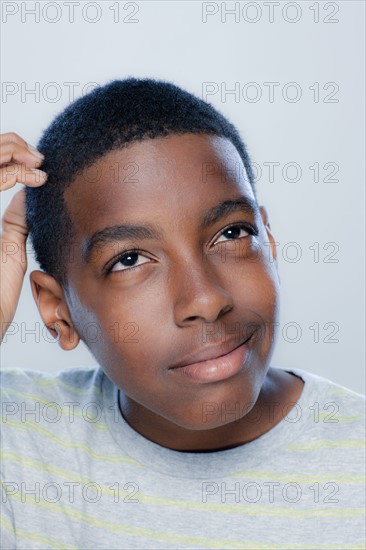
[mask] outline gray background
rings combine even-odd
[[[175,2],[78,2],[72,15],[64,2],[2,2],[2,116],[1,133],[14,131],[35,146],[42,131],[63,108],[95,83],[102,84],[114,79],[130,76],[165,78],[210,101],[238,127],[261,174],[257,184],[260,202],[268,208],[272,229],[279,245],[279,265],[282,289],[281,331],[272,364],[284,368],[300,368],[320,375],[361,393],[365,393],[364,356],[364,123],[365,74],[364,69],[365,5],[363,1],[317,2],[240,2],[236,15],[223,12],[235,8],[235,2]],[[53,372],[65,367],[96,363],[83,344],[71,352],[63,352],[44,329],[30,290],[29,272],[38,268],[31,256],[14,324],[15,335],[8,335],[1,349],[2,367],[21,367]],[[14,192],[19,188],[1,193],[2,213]],[[278,163],[271,179],[268,163]],[[119,3],[119,14],[111,9]],[[319,165],[319,182],[314,175]],[[236,89],[237,95],[224,93]],[[271,82],[275,94],[270,96]]]

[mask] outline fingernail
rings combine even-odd
[[[29,144],[27,144],[30,151],[31,152],[35,155],[42,159],[44,159],[44,155],[33,146]]]

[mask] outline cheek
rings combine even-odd
[[[262,233],[257,240],[248,240],[244,239],[233,242],[228,246],[219,248],[213,257],[213,261],[224,283],[232,292],[234,301],[246,308],[252,309],[260,315],[275,309],[279,300],[279,292],[280,288],[276,262],[273,260],[270,248]]]
[[[234,295],[234,300],[241,304],[243,312],[247,308],[258,314],[266,317],[276,310],[279,304],[279,297],[280,287],[276,264],[267,262],[260,258],[246,261],[244,266],[239,266],[239,263],[237,269],[233,268],[233,275],[232,282],[235,286]]]
[[[275,265],[270,265],[266,263],[256,262],[251,264],[246,264],[245,273],[241,272],[232,288],[234,299],[234,305],[238,310],[242,312],[243,321],[248,323],[246,330],[249,335],[253,330],[257,330],[254,343],[256,352],[262,359],[270,352],[274,345],[279,323],[280,287]]]
[[[159,310],[156,305],[152,305],[147,296],[142,300],[141,296],[134,298],[125,294],[120,297],[116,291],[112,296],[103,296],[103,303],[99,304],[93,301],[84,312],[83,318],[84,326],[89,326],[89,330],[85,333],[83,340],[98,362],[115,381],[121,386],[127,387],[138,384],[146,377],[149,370],[145,367],[150,364],[150,374],[152,365],[152,358],[158,358],[163,349],[163,345],[167,340],[164,334],[163,325],[159,319],[168,317],[163,314],[161,304]],[[91,327],[95,327],[94,334]]]

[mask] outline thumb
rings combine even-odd
[[[5,264],[9,262],[12,267],[7,268],[6,272],[10,275],[9,269],[11,269],[11,273],[15,278],[22,277],[26,271],[27,265],[26,249],[25,245],[28,233],[25,218],[25,189],[20,189],[12,198],[4,213],[2,220],[1,247],[1,268],[5,268]],[[3,269],[1,269],[2,275],[4,275]]]
[[[2,220],[2,238],[6,236],[6,240],[10,239],[20,244],[25,242],[28,232],[25,219],[25,189],[22,189],[15,193],[5,211]]]

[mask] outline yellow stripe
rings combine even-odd
[[[68,481],[78,481],[86,484],[95,482],[90,479],[80,474],[76,474],[68,470],[47,464],[35,459],[21,457],[18,453],[0,451],[0,459],[2,462],[7,460],[12,463],[18,463],[25,467],[26,467],[56,475],[57,476]],[[115,496],[115,491],[107,486],[100,485],[103,495],[108,495]],[[127,496],[131,494],[130,491],[119,489],[118,496]]]
[[[15,528],[15,533],[11,523],[5,518],[0,516],[0,525],[8,530],[18,538],[40,542],[45,544],[49,547],[55,548],[61,550],[79,550],[76,546],[61,542],[53,538],[38,534],[27,531],[23,529]]]
[[[62,505],[63,514],[93,526],[110,532],[121,533],[134,536],[138,536],[154,540],[163,540],[177,543],[194,544],[200,546],[213,548],[244,549],[264,549],[277,548],[281,550],[287,548],[282,544],[267,544],[253,542],[235,541],[231,541],[227,539],[216,539],[162,532],[158,532],[151,529],[136,527],[122,525],[118,523],[111,522],[87,515]],[[30,498],[29,503],[54,512],[56,508],[52,504],[44,502],[36,502]],[[301,544],[293,544],[288,548],[296,548],[301,549],[308,548],[314,550],[314,548],[321,549],[329,549],[329,545],[319,545],[315,547],[312,545],[305,546]],[[352,546],[346,545],[332,544],[332,549],[362,548],[358,542]],[[19,495],[12,495],[16,500],[20,500]]]
[[[304,482],[315,483],[321,481],[334,481],[348,483],[361,483],[366,481],[366,475],[348,475],[338,472],[318,474],[307,475],[291,474],[282,474],[278,472],[269,471],[241,470],[243,471],[231,475],[228,477],[235,477],[255,479],[262,479],[279,480],[285,482]]]
[[[0,524],[4,527],[13,535],[14,533],[13,525],[12,524],[4,515],[0,515]]]
[[[138,501],[147,505],[163,506],[183,510],[193,510],[205,512],[230,513],[257,516],[264,515],[294,518],[325,517],[356,517],[364,513],[364,509],[327,509],[315,510],[303,509],[297,510],[289,508],[256,506],[251,503],[248,505],[238,504],[215,503],[188,501],[181,499],[164,498],[152,495],[148,495],[138,492],[135,497]],[[83,476],[74,475],[70,472],[58,468],[54,468],[56,474],[69,481],[72,477],[76,480],[84,480],[87,484],[91,481]],[[14,459],[23,463],[30,467],[37,469],[37,461],[23,459],[19,457],[14,457]],[[115,492],[110,487],[99,485],[103,494],[115,496]],[[123,492],[124,496],[131,493]],[[41,466],[39,469],[44,470]],[[34,496],[30,495],[31,499]]]
[[[23,423],[10,420],[5,421],[7,422],[0,422],[1,423],[18,430],[24,430],[26,431],[33,430],[37,432],[47,439],[56,443],[62,447],[69,448],[76,448],[84,450],[86,454],[90,455],[95,459],[107,462],[132,464],[138,467],[144,468],[146,466],[129,457],[125,456],[117,456],[105,455],[98,453],[82,442],[72,440],[72,441],[63,440],[41,426],[31,421],[27,421],[27,423]]]
[[[60,379],[55,377],[53,378],[40,378],[32,376],[28,377],[28,373],[26,373],[21,370],[13,370],[7,369],[6,371],[4,370],[0,371],[5,374],[9,372],[13,375],[21,375],[26,379],[27,383],[30,380],[37,385],[41,386],[42,388],[55,386],[59,386],[79,395],[87,395],[93,391],[102,396],[102,393],[100,387],[95,385],[86,387],[87,388],[83,389],[67,384]],[[84,373],[95,372],[95,369],[91,369],[82,372]]]
[[[53,402],[40,396],[33,394],[29,394],[16,391],[12,388],[5,389],[7,390],[1,389],[0,390],[1,393],[5,393],[6,395],[10,392],[15,395],[24,399],[27,399],[33,402],[37,402],[42,403],[49,405]],[[64,408],[56,402],[56,403],[60,408],[62,415],[69,416],[71,414],[76,417],[84,419],[82,413],[76,412],[74,407],[70,407]],[[108,427],[105,423],[97,421],[99,422],[89,422],[95,428],[100,430],[107,431]],[[78,403],[79,405],[83,405],[82,403]],[[97,404],[99,407],[100,405],[98,402]],[[32,411],[30,414],[34,413]]]
[[[360,394],[356,394],[358,393],[351,390],[340,388],[335,388],[333,389],[329,389],[327,395],[333,395],[345,397],[359,398]]]
[[[194,510],[204,512],[232,513],[244,515],[265,515],[294,518],[303,518],[323,516],[332,517],[355,517],[363,514],[364,508],[345,510],[334,509],[312,510],[297,510],[286,508],[281,508],[275,507],[267,508],[263,506],[248,507],[235,504],[199,502],[148,495],[139,492],[135,494],[138,501],[147,505],[162,506],[184,510]],[[54,466],[46,465],[46,468],[40,461],[22,457],[14,453],[9,453],[5,452],[0,455],[7,460],[20,463],[31,468],[55,474],[68,481],[75,480],[82,481],[86,484],[92,481],[88,478]],[[103,495],[115,496],[115,491],[109,487],[104,485],[100,485],[101,490]],[[120,490],[121,496],[127,496],[130,492]]]
[[[324,412],[324,413],[319,414],[319,421],[324,421],[325,424],[347,423],[349,423],[356,422],[361,420],[365,420],[365,415],[347,416],[337,416],[333,418],[332,415],[334,413],[329,413]]]
[[[323,440],[318,440],[314,442],[307,444],[291,444],[287,446],[287,450],[314,451],[323,448],[342,448],[363,449],[365,448],[366,440],[353,440],[349,439],[341,440],[329,440],[325,439]]]
[[[279,480],[286,483],[297,482],[302,482],[315,483],[321,481],[335,481],[345,483],[364,483],[366,480],[365,474],[355,475],[347,475],[337,472],[323,474],[319,474],[315,477],[312,475],[282,474],[278,472],[268,471],[242,470],[244,471],[232,475],[228,477],[241,477],[249,479],[262,479]],[[25,466],[42,471],[46,471],[58,475],[63,478],[69,480],[70,478],[83,480],[84,483],[91,483],[90,479],[80,475],[77,475],[70,471],[47,464],[41,461],[30,458],[26,458],[14,452],[6,452],[0,450],[0,459],[19,463]],[[114,494],[113,491],[108,491],[108,487],[105,487],[106,494]]]

